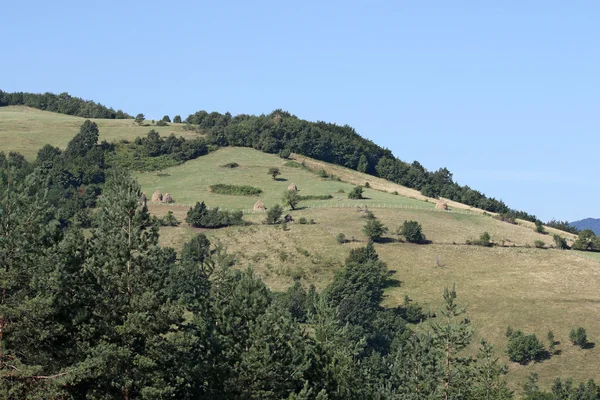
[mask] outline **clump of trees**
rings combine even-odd
[[[416,221],[405,221],[400,227],[398,227],[396,232],[398,236],[403,236],[407,242],[414,243],[424,243],[426,240],[426,238],[422,231],[422,225]]]
[[[580,231],[575,227],[570,225],[571,224],[567,221],[562,221],[554,219],[552,219],[546,223],[547,226],[567,232],[575,234],[576,234]]]
[[[553,240],[555,244],[555,247],[559,249],[564,250],[569,248],[566,239],[557,234],[554,234],[553,236]]]
[[[600,237],[597,237],[595,233],[589,229],[579,231],[577,240],[573,243],[572,247],[574,250],[591,251],[600,251]]]
[[[519,330],[514,331],[511,329],[507,329],[508,342],[507,347],[507,354],[510,360],[522,364],[527,364],[532,361],[539,361],[544,357],[546,350],[544,346],[534,333],[528,335]]]
[[[573,328],[570,332],[569,338],[573,344],[582,348],[584,348],[587,346],[588,342],[586,330],[582,327],[576,327],[578,328]]]
[[[243,213],[240,211],[228,212],[230,211],[222,211],[217,207],[211,209],[207,208],[204,202],[197,202],[195,206],[190,208],[186,217],[186,222],[192,226],[198,228],[219,228],[234,225],[242,225],[245,223],[243,219]]]

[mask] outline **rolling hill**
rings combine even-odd
[[[573,226],[579,230],[581,230],[590,229],[596,233],[596,235],[600,235],[600,219],[596,218],[587,218],[585,219],[569,223],[572,227]]]
[[[553,249],[553,233],[573,241],[574,235],[548,228],[545,235],[534,232],[534,223],[519,220],[517,225],[494,219],[495,214],[448,200],[449,211],[435,210],[436,199],[425,197],[418,191],[363,173],[296,154],[287,159],[248,148],[225,147],[180,165],[155,172],[138,172],[134,174],[149,198],[155,190],[171,194],[175,200],[173,204],[149,203],[149,210],[159,217],[170,211],[182,222],[190,206],[202,200],[210,207],[244,211],[249,225],[209,230],[193,228],[184,223],[176,227],[161,227],[161,244],[180,249],[183,242],[202,230],[214,242],[219,242],[236,256],[240,269],[250,264],[274,290],[284,290],[297,278],[305,285],[313,284],[319,289],[328,284],[351,250],[366,244],[367,239],[362,231],[365,206],[390,229],[384,242],[374,246],[393,274],[395,284],[386,290],[385,305],[401,304],[406,294],[432,312],[436,312],[442,289],[455,283],[462,302],[468,304],[469,316],[477,327],[477,335],[487,339],[496,346],[498,356],[509,365],[509,381],[513,389],[519,388],[531,372],[539,372],[542,386],[549,387],[555,376],[571,377],[578,381],[596,378],[600,365],[600,347],[584,350],[571,346],[568,339],[571,328],[584,325],[592,342],[600,339],[599,303],[600,261],[583,253]],[[32,160],[40,147],[47,143],[61,147],[66,145],[85,119],[18,106],[0,107],[0,151],[19,151]],[[561,343],[557,348],[562,352],[547,360],[526,366],[510,363],[504,353],[507,325],[544,338],[551,329]],[[97,120],[101,141],[132,140],[154,128],[164,135],[172,133],[194,138],[198,133],[183,130],[183,125],[173,124],[166,127],[142,127],[129,120]],[[252,211],[252,207],[259,198],[268,208],[280,202],[282,194],[292,182],[298,186],[300,195],[314,197],[300,202],[298,210],[289,211],[295,221],[285,228],[262,224],[264,213]],[[406,219],[420,222],[430,244],[420,245],[400,242],[394,232]],[[263,191],[257,196],[238,196],[213,193],[210,186],[218,184],[250,185]],[[497,246],[488,248],[467,245],[468,241],[476,240],[484,232],[488,232]],[[368,183],[363,200],[349,200],[347,194],[354,186]],[[266,173],[270,167],[280,168],[281,175],[276,181]],[[342,232],[349,241],[341,245],[335,238]],[[238,168],[224,168],[227,163],[238,163]],[[535,248],[535,241],[542,241],[545,248]],[[314,224],[299,224],[301,217]],[[331,197],[319,201],[314,196]]]

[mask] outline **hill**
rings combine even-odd
[[[452,201],[448,211],[435,210],[435,199],[423,195],[421,191],[351,169],[294,153],[288,159],[246,147],[227,146],[178,166],[150,172],[136,172],[135,176],[148,196],[157,190],[171,194],[175,200],[173,204],[149,203],[149,211],[161,217],[171,210],[181,222],[192,204],[204,200],[209,207],[243,210],[250,225],[209,230],[193,228],[184,223],[176,227],[161,227],[160,243],[177,249],[199,232],[204,232],[213,242],[219,242],[235,255],[238,269],[251,265],[273,290],[283,291],[297,278],[305,287],[313,283],[320,290],[331,282],[351,250],[365,245],[368,241],[363,231],[365,206],[390,229],[384,242],[374,246],[391,271],[394,284],[386,289],[384,303],[389,306],[402,304],[406,294],[427,309],[436,313],[442,288],[456,283],[461,300],[469,305],[469,316],[476,325],[478,337],[484,337],[494,344],[502,361],[509,363],[504,353],[506,345],[505,329],[509,326],[543,337],[552,329],[560,343],[561,354],[544,361],[526,366],[510,363],[509,381],[514,389],[519,388],[531,372],[539,372],[542,386],[548,388],[555,376],[572,377],[578,382],[593,378],[600,368],[600,348],[581,350],[568,344],[569,330],[575,326],[584,325],[592,341],[600,339],[600,320],[589,317],[596,314],[600,298],[597,288],[600,283],[600,262],[582,253],[553,249],[552,235],[535,233],[533,222],[519,220],[514,225],[494,218],[494,213]],[[57,114],[24,107],[0,107],[0,151],[21,151],[31,160],[46,142],[63,148],[82,124],[83,118]],[[142,127],[129,120],[96,120],[100,129],[100,139],[133,141],[138,136],[144,136],[149,129],[156,129],[163,135],[173,133],[191,138],[200,136],[197,132],[184,130],[183,125],[172,124],[167,127]],[[292,182],[297,185],[301,196],[307,196],[291,214],[295,221],[285,228],[262,224],[264,213],[250,211],[259,198],[270,208],[281,201],[282,194]],[[420,245],[401,242],[393,232],[406,220],[415,220],[421,224],[430,244]],[[216,184],[250,185],[263,191],[257,196],[244,196],[216,193],[210,187]],[[488,248],[466,245],[475,239],[487,231],[497,246]],[[363,200],[349,200],[347,194],[357,185],[365,185]],[[278,167],[282,174],[275,180],[267,172],[270,167]],[[574,235],[547,228],[547,232],[559,234],[572,242]],[[341,244],[335,239],[342,232],[349,241]],[[542,241],[545,248],[535,248],[535,241]],[[302,218],[315,223],[299,224]],[[224,167],[232,163],[238,164],[236,168]]]
[[[570,223],[570,225],[580,230],[590,229],[596,233],[596,235],[600,235],[600,219],[596,218],[587,218],[585,219],[573,222]]]

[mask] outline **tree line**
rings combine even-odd
[[[96,102],[72,96],[65,92],[57,95],[52,93],[38,93],[16,92],[11,93],[0,90],[0,106],[20,105],[53,112],[87,118],[120,119],[126,119],[133,117],[121,110],[114,110]]]

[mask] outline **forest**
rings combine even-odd
[[[64,151],[48,145],[39,151],[37,159],[30,163],[17,153],[0,154],[0,264],[4,272],[0,281],[0,392],[5,399],[168,399],[510,399],[516,396],[505,383],[506,366],[499,363],[496,350],[483,339],[473,354],[474,327],[454,287],[440,288],[440,310],[424,310],[409,298],[399,307],[382,307],[383,290],[394,283],[386,264],[380,260],[372,243],[352,250],[332,282],[321,292],[296,282],[284,292],[272,292],[251,268],[235,267],[235,257],[199,232],[179,251],[158,245],[158,224],[144,205],[140,188],[125,169],[111,165],[112,144],[100,143],[97,124],[87,120]],[[557,378],[551,392],[541,392],[533,374],[522,391],[528,399],[600,399],[600,390],[593,381],[581,385]],[[528,354],[531,335],[512,333],[517,354]],[[199,204],[196,213],[199,223],[214,221]],[[215,140],[231,140],[239,125],[220,139],[217,130],[211,132]],[[534,358],[544,349],[537,346]]]

